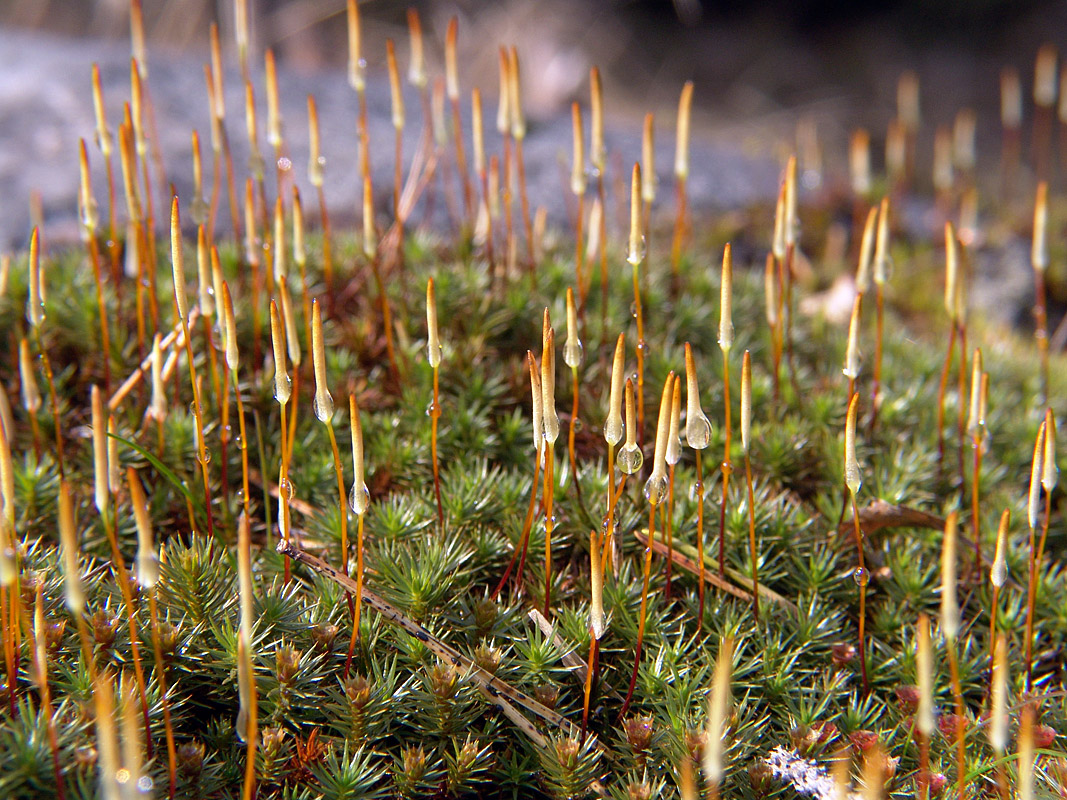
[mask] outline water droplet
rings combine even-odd
[[[702,481],[695,481],[689,485],[689,498],[692,502],[697,503],[701,502],[703,500],[705,492],[705,487]]]
[[[583,424],[581,418],[574,418],[572,421],[572,427],[575,432],[580,432],[583,428]]]
[[[136,564],[137,581],[143,588],[150,589],[158,583],[160,571],[158,557],[155,552],[149,551],[150,552],[138,553]]]
[[[334,412],[334,405],[332,397],[329,392],[324,390],[323,392],[315,394],[313,401],[313,408],[315,415],[319,421],[327,424],[332,417]]]
[[[432,401],[426,406],[426,412],[427,416],[431,417],[439,417],[441,413],[440,404]]]
[[[617,458],[619,470],[627,474],[633,474],[641,468],[643,461],[643,454],[636,444],[631,445],[627,444],[620,448]]]
[[[244,438],[238,434],[233,439],[234,442],[239,449],[244,450],[246,449],[246,446]]]
[[[637,315],[637,308],[636,301],[632,301],[630,305],[630,313],[632,317],[636,319]]]
[[[137,786],[138,792],[145,794],[149,794],[153,787],[153,781],[151,777],[146,775],[137,780]]]
[[[285,478],[279,485],[280,490],[284,491],[287,501],[292,501],[295,493],[295,487],[291,479]]]
[[[853,571],[852,577],[856,584],[862,587],[867,585],[869,581],[869,571],[863,567],[859,567]]]
[[[205,448],[202,454],[198,451],[197,456],[197,461],[203,465],[209,464],[211,460],[211,451]]]
[[[326,159],[325,156],[320,155],[317,159],[317,163],[320,167],[324,167],[326,163]]]
[[[635,371],[630,374],[630,380],[634,383],[635,391],[638,384],[638,373]]]
[[[584,357],[584,351],[581,342],[577,341],[569,341],[564,344],[563,355],[565,364],[570,367],[576,368],[582,364]]]
[[[636,349],[643,355],[647,355],[649,348],[647,343],[643,338],[637,343]]]
[[[291,396],[292,379],[287,374],[281,377],[281,382],[275,380],[275,389],[274,396],[277,401],[282,404],[287,403]]]
[[[354,513],[361,516],[366,513],[369,506],[369,491],[365,483],[357,485],[354,483],[349,495],[349,505]]]
[[[235,493],[235,498],[239,504],[243,505],[244,501],[244,493],[243,489],[238,489]]]
[[[695,449],[704,449],[709,446],[712,432],[710,423],[706,417],[701,414],[700,416],[694,415],[691,419],[687,419],[686,428],[686,439],[689,447]]]
[[[292,167],[292,163],[290,159],[286,157],[280,157],[277,162],[277,167],[280,171],[285,172],[289,171]]]
[[[668,490],[668,480],[666,475],[653,473],[646,482],[644,488],[644,495],[649,502],[655,504],[660,504],[666,499]]]

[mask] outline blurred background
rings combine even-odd
[[[361,1],[368,72],[380,102],[372,103],[388,138],[388,98],[384,67],[385,39],[395,39],[402,66],[407,61],[407,8],[418,9],[427,38],[426,53],[431,76],[442,74],[444,29],[453,14],[459,18],[459,62],[463,87],[480,86],[495,114],[498,44],[516,44],[524,64],[523,90],[531,131],[531,171],[552,186],[541,195],[559,201],[561,162],[570,156],[570,103],[576,99],[588,108],[588,68],[598,64],[604,76],[606,114],[628,160],[644,111],[655,111],[665,177],[669,181],[675,108],[682,82],[693,79],[695,141],[708,147],[693,185],[696,203],[742,204],[773,196],[783,155],[796,149],[798,121],[816,131],[829,183],[847,181],[847,140],[857,126],[869,130],[873,171],[882,172],[886,128],[895,115],[898,78],[909,69],[919,76],[922,123],[916,146],[916,185],[929,189],[934,128],[951,124],[961,107],[977,112],[978,163],[996,164],[1000,156],[999,77],[1006,65],[1018,69],[1026,102],[1023,142],[1028,144],[1034,56],[1044,42],[1067,50],[1067,4],[1059,0],[772,0],[755,4],[737,0],[411,0],[407,2]],[[74,211],[77,138],[93,136],[87,64],[100,62],[113,126],[128,90],[129,0],[0,0],[0,201],[7,220],[0,224],[0,248],[26,240],[28,194],[38,191],[46,217]],[[305,125],[304,98],[310,91],[319,96],[334,194],[343,208],[355,207],[357,194],[334,171],[351,166],[354,99],[345,84],[345,0],[250,0],[254,54],[271,47],[279,61],[283,104],[288,111],[287,139],[298,153]],[[196,126],[207,138],[206,99],[201,68],[207,58],[208,26],[217,21],[227,47],[233,42],[233,0],[143,0],[153,95],[169,163],[184,159],[180,173],[188,174],[189,129]],[[240,116],[241,95],[233,95],[231,115]],[[235,72],[227,91],[238,90]]]

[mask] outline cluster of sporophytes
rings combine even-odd
[[[26,254],[4,261],[0,324],[12,355],[0,368],[0,621],[0,795],[14,797],[130,797],[614,796],[978,796],[1067,792],[1067,765],[1056,742],[1064,728],[1065,528],[1056,464],[1057,422],[1067,414],[1063,360],[1047,348],[1043,280],[1064,249],[1047,238],[1064,213],[1042,184],[1035,203],[1033,261],[1039,301],[1038,346],[966,314],[973,184],[939,184],[949,217],[943,251],[894,228],[894,198],[872,203],[862,136],[852,155],[858,273],[849,325],[798,313],[801,296],[832,269],[800,255],[823,249],[825,209],[799,204],[796,159],[788,160],[776,209],[752,208],[741,224],[693,224],[686,205],[690,84],[679,101],[674,224],[658,226],[652,116],[632,175],[629,239],[609,221],[600,77],[593,72],[589,161],[580,108],[575,104],[574,235],[555,236],[526,201],[519,61],[515,49],[501,49],[500,154],[486,155],[480,93],[472,92],[472,130],[463,131],[453,21],[446,42],[446,81],[429,86],[417,14],[411,16],[411,82],[424,103],[426,133],[409,166],[400,149],[404,93],[389,42],[397,177],[387,213],[373,202],[358,7],[349,0],[350,76],[357,95],[365,204],[360,236],[329,229],[313,97],[309,181],[317,193],[321,231],[307,234],[296,180],[285,168],[265,175],[250,81],[245,125],[255,157],[243,186],[230,156],[218,34],[207,69],[214,163],[207,180],[194,139],[196,197],[162,198],[137,2],[133,3],[132,97],[114,138],[94,70],[98,147],[109,177],[106,217],[89,182],[88,147],[81,146],[84,249],[57,250],[36,230]],[[268,139],[276,163],[290,163],[280,125],[272,56],[266,53]],[[771,243],[764,270],[734,269],[730,240]],[[455,231],[435,234],[419,217],[428,192],[444,197]],[[902,80],[901,149],[915,148],[912,78]],[[890,198],[911,192],[908,162],[890,160]],[[251,70],[243,2],[238,1],[238,51],[246,82]],[[939,289],[944,274],[945,312],[921,301]],[[233,239],[215,229],[228,201]]]

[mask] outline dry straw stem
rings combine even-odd
[[[709,700],[708,720],[705,731],[703,754],[703,770],[706,782],[713,796],[717,796],[725,773],[725,751],[724,744],[730,712],[730,689],[734,643],[732,637],[726,637],[721,643],[716,660]]]
[[[364,603],[377,612],[387,621],[401,628],[425,644],[427,648],[443,661],[465,671],[490,704],[497,706],[509,719],[537,744],[544,746],[547,742],[530,721],[515,708],[520,708],[544,721],[566,736],[578,737],[580,730],[559,714],[478,666],[474,661],[439,638],[373,592],[365,590],[350,578],[319,559],[289,543],[278,542],[278,550],[332,580],[347,590],[358,592]]]

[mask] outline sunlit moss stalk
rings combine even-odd
[[[56,797],[60,800],[65,800],[66,794],[56,732],[56,722],[52,707],[51,692],[48,681],[47,651],[48,651],[43,599],[43,576],[39,576],[36,586],[33,621],[28,642],[31,652],[40,703],[40,714],[45,720],[48,745],[51,752],[54,778],[56,785]]]
[[[672,394],[668,438],[665,453],[665,457],[669,472],[667,502],[663,513],[665,542],[667,547],[666,580],[665,595],[668,600],[671,596],[671,577],[674,558],[673,535],[673,520],[675,477],[675,468],[681,457],[681,445],[679,436],[681,407],[681,376],[675,378]]]
[[[982,456],[985,445],[986,426],[986,404],[988,389],[988,375],[983,370],[983,361],[981,348],[976,348],[972,360],[972,369],[969,410],[967,427],[970,435],[973,453],[972,488],[971,495],[972,535],[974,540],[975,554],[975,575],[980,575],[982,566],[981,545],[980,495]]]
[[[731,246],[728,242],[724,250],[721,278],[720,311],[720,320],[718,342],[723,355],[724,435],[724,456],[721,464],[722,480],[722,493],[720,509],[720,520],[718,558],[720,578],[725,576],[725,545],[726,511],[730,477],[733,471],[730,452],[732,443],[731,406],[729,371],[729,352],[733,343],[734,329],[732,321],[732,263]]]
[[[884,325],[884,296],[890,270],[889,241],[889,198],[883,198],[879,208],[875,252],[873,262],[873,278],[875,286],[876,306],[876,331],[872,389],[872,401],[870,429],[872,433],[876,425],[878,413],[881,404]]]
[[[578,330],[578,315],[573,289],[569,286],[566,293],[567,335],[563,350],[563,362],[570,368],[572,379],[572,403],[571,416],[568,432],[568,451],[572,483],[575,489],[576,498],[581,504],[581,487],[578,474],[575,447],[575,437],[577,428],[580,424],[579,419],[579,380],[578,369],[582,364],[584,353]],[[614,479],[609,472],[609,483]]]
[[[38,356],[45,374],[52,414],[55,433],[55,446],[56,464],[61,478],[65,476],[65,460],[64,456],[63,427],[59,412],[59,402],[50,360],[43,345],[41,330],[45,317],[43,277],[40,261],[39,233],[36,226],[31,233],[28,263],[28,300],[26,310],[26,318],[34,337]]]
[[[329,217],[323,187],[326,158],[322,155],[317,106],[313,95],[308,94],[307,105],[309,132],[309,147],[308,180],[316,190],[322,227],[322,255],[323,273],[328,296],[333,287],[333,268],[332,241]]]
[[[577,205],[574,225],[575,235],[575,279],[579,296],[579,308],[584,318],[588,285],[584,268],[583,228],[585,211],[585,197],[587,186],[582,115],[580,104],[576,100],[572,105],[572,133],[573,149],[570,188],[576,199]]]
[[[356,554],[357,553],[355,613],[344,673],[346,680],[349,673],[355,645],[359,637],[364,573],[364,519],[370,503],[370,495],[365,479],[363,437],[358,405],[354,394],[349,394],[350,429],[353,461],[354,477],[349,499],[349,506],[357,518]]]
[[[136,576],[139,586],[148,593],[149,597],[152,642],[156,671],[156,678],[159,685],[163,712],[167,752],[168,796],[173,799],[176,789],[176,751],[164,658],[161,645],[157,593],[157,585],[160,579],[159,558],[155,549],[147,498],[136,472],[132,467],[127,467],[126,475],[138,536],[138,548],[136,562]]]
[[[698,570],[698,590],[699,600],[698,625],[702,627],[705,595],[704,523],[705,495],[701,457],[701,452],[709,446],[711,437],[711,425],[701,408],[696,368],[690,343],[685,342],[685,356],[687,391],[686,438],[688,446],[693,449],[695,457],[695,479],[694,492],[697,504],[697,530],[696,539]]]
[[[692,81],[687,81],[681,90],[677,114],[674,172],[676,184],[676,213],[671,252],[671,266],[672,278],[676,291],[680,284],[680,263],[688,231],[688,209],[687,182],[689,174],[689,151],[690,127],[693,86]]]
[[[597,202],[601,211],[595,225],[597,241],[599,245],[601,288],[601,323],[602,333],[606,333],[607,325],[608,275],[606,244],[606,225],[604,211],[606,207],[605,192],[606,151],[604,133],[603,89],[599,67],[593,66],[590,71],[590,139],[589,158],[592,171],[597,181]],[[593,234],[593,220],[590,220],[590,238]],[[639,414],[639,425],[643,426],[643,419]]]
[[[856,430],[859,394],[853,394],[849,406],[846,419],[845,442],[845,480],[851,500],[858,565],[854,575],[859,588],[859,631],[858,635],[863,691],[867,692],[869,688],[867,671],[865,631],[866,623],[866,592],[869,579],[869,573],[865,566],[863,547],[863,532],[861,528],[857,497],[862,481],[856,450]]]
[[[101,338],[101,349],[104,371],[104,390],[110,395],[110,338],[108,318],[109,313],[105,304],[103,291],[102,268],[97,238],[99,221],[96,201],[92,193],[86,144],[83,138],[79,143],[79,163],[80,171],[79,202],[80,218],[94,276]]]
[[[519,541],[513,552],[507,568],[493,592],[491,597],[496,598],[506,583],[518,558],[518,570],[516,574],[516,583],[521,588],[528,543],[537,504],[541,464],[544,455],[545,441],[543,434],[542,391],[539,365],[532,352],[527,350],[526,360],[530,379],[534,454],[535,467],[530,492],[530,499]]]
[[[446,77],[446,90],[451,109],[456,165],[461,180],[463,195],[465,218],[468,226],[473,218],[472,192],[463,143],[462,121],[460,111],[460,92],[458,76],[457,53],[458,19],[454,16],[450,18],[446,32],[445,47]]]
[[[280,538],[288,543],[290,532],[289,503],[291,499],[290,489],[291,485],[288,478],[287,421],[286,407],[292,392],[292,382],[287,371],[283,325],[276,300],[272,300],[270,306],[271,335],[274,364],[274,396],[280,407],[279,472],[279,513],[278,522]],[[286,555],[284,570],[284,580],[287,585],[291,581],[290,561]]]
[[[609,389],[608,409],[603,428],[603,433],[607,446],[607,510],[606,514],[607,526],[604,537],[603,548],[606,553],[610,551],[610,557],[604,559],[611,565],[612,576],[615,574],[618,557],[615,526],[614,511],[616,500],[614,496],[615,446],[624,439],[623,404],[625,357],[625,334],[619,334],[614,352]],[[628,417],[626,431],[628,442],[632,432],[632,421]],[[624,474],[630,474],[623,468]]]
[[[934,677],[933,658],[929,618],[924,614],[920,614],[918,620],[916,646],[916,680],[918,691],[918,705],[915,718],[915,729],[919,747],[919,768],[917,779],[920,800],[927,800],[930,792],[929,747],[935,729],[934,694]]]
[[[439,370],[442,357],[442,349],[439,337],[434,281],[432,277],[428,279],[426,293],[427,342],[427,360],[432,370],[432,395],[429,413],[431,420],[431,455],[435,501],[436,501],[438,526],[443,533],[444,525],[444,516],[441,493],[438,452],[438,429],[441,412],[439,393]]]
[[[30,422],[32,440],[35,457],[40,461],[42,452],[38,419],[38,414],[42,404],[42,400],[34,372],[32,358],[28,341],[24,336],[19,341],[18,363],[20,387],[20,397],[23,408]]]
[[[944,533],[941,564],[941,604],[940,625],[942,634],[945,638],[948,654],[956,718],[955,737],[957,752],[957,787],[959,800],[965,800],[967,783],[965,740],[965,717],[960,678],[959,659],[956,642],[960,628],[960,613],[957,598],[957,539],[958,519],[956,511],[951,511],[947,518]]]
[[[239,595],[239,618],[237,666],[239,701],[237,733],[246,742],[246,758],[242,794],[242,800],[251,800],[255,795],[256,764],[255,757],[258,741],[258,697],[251,651],[253,632],[253,595],[251,569],[251,548],[250,523],[246,513],[239,515],[237,552]]]
[[[91,81],[95,123],[94,140],[104,159],[108,186],[108,246],[112,281],[117,293],[119,285],[119,274],[120,264],[116,218],[116,193],[113,160],[112,156],[114,145],[111,131],[108,126],[98,64],[93,63],[91,73]]]
[[[555,483],[554,472],[554,455],[555,443],[559,433],[559,421],[555,406],[555,355],[554,334],[546,307],[543,319],[543,337],[541,367],[542,419],[542,432],[545,440],[543,497],[545,512],[545,617],[550,616],[551,600],[552,559],[551,540],[555,521],[554,498]]]
[[[619,715],[620,720],[624,717],[632,699],[636,684],[643,646],[648,602],[648,593],[652,554],[655,537],[655,519],[657,507],[667,500],[668,488],[668,478],[666,464],[666,450],[669,433],[673,388],[676,378],[672,371],[667,376],[661,396],[657,427],[653,470],[645,484],[644,493],[650,507],[648,527],[648,540],[645,548],[641,600],[633,669],[626,697]]]
[[[759,620],[759,599],[758,567],[759,555],[757,549],[755,531],[755,504],[750,449],[752,414],[751,357],[750,351],[746,349],[743,356],[741,390],[741,437],[745,463],[748,509],[750,557],[752,566],[752,591],[754,616]]]
[[[946,277],[944,303],[950,324],[949,340],[939,385],[937,418],[938,464],[943,466],[945,449],[945,400],[952,361],[953,351],[959,339],[960,362],[965,362],[965,348],[963,322],[963,276],[960,269],[959,244],[954,227],[949,221],[945,223]],[[963,402],[962,396],[958,402]]]
[[[1045,462],[1047,427],[1047,420],[1043,419],[1039,427],[1034,446],[1027,504],[1027,517],[1029,529],[1029,563],[1025,636],[1026,688],[1029,692],[1032,686],[1034,613],[1036,600],[1037,578],[1037,544],[1036,533],[1039,523],[1040,511],[1041,480],[1045,469]]]
[[[222,295],[224,322],[225,359],[228,371],[232,379],[238,419],[238,446],[241,454],[242,486],[240,495],[243,513],[247,516],[249,512],[249,491],[248,440],[243,403],[240,390],[239,375],[239,354],[234,307],[228,284],[225,280],[222,284]]]
[[[644,364],[647,345],[644,336],[643,314],[640,287],[640,266],[644,258],[644,253],[641,214],[641,199],[640,195],[641,179],[640,165],[635,163],[632,171],[630,229],[627,261],[631,264],[634,300],[633,309],[637,327],[636,357],[637,361],[637,381],[636,385],[638,420],[638,439],[643,439],[644,423]]]
[[[195,419],[197,456],[200,466],[204,486],[205,508],[207,523],[207,535],[213,536],[214,528],[210,479],[208,468],[210,457],[207,451],[204,436],[204,421],[199,384],[197,377],[188,322],[189,317],[185,286],[185,277],[179,214],[178,198],[174,196],[171,211],[171,256],[174,293],[178,315],[184,335],[188,369],[193,396],[193,414]]]
[[[388,297],[382,277],[381,272],[377,232],[375,224],[371,176],[367,174],[364,178],[363,187],[363,254],[371,266],[379,297],[379,301],[382,317],[382,324],[387,353],[394,379],[399,383],[401,373],[394,346],[392,316]]]
[[[91,420],[92,426],[94,505],[100,514],[111,551],[111,565],[121,592],[127,616],[132,657],[144,720],[146,742],[150,758],[154,750],[149,719],[149,709],[146,697],[144,677],[140,653],[138,626],[133,603],[132,591],[125,563],[118,544],[116,519],[110,504],[109,472],[107,438],[107,418],[103,396],[98,386],[93,385],[91,391]]]

